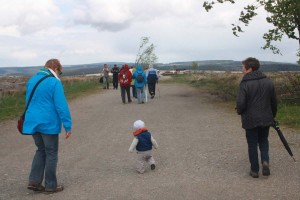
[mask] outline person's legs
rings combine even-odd
[[[145,94],[144,87],[142,87],[141,90],[141,100],[143,104],[145,100]]]
[[[140,173],[144,173],[145,169],[145,162],[144,153],[142,152],[137,152],[136,168],[136,170]]]
[[[116,79],[117,78],[113,77],[113,89],[116,89]]]
[[[141,103],[141,88],[136,88],[137,97],[138,101],[138,103]]]
[[[125,86],[121,86],[121,94],[122,102],[125,103]]]
[[[129,103],[132,102],[130,94],[130,84],[129,86],[125,86],[128,100]]]
[[[150,151],[146,151],[145,154],[146,159],[149,165],[150,164],[151,165],[155,165],[155,161],[152,155],[152,150],[148,150]]]
[[[258,139],[259,148],[261,153],[261,163],[265,162],[269,163],[269,144],[268,140],[269,132],[269,127],[261,127],[263,128],[259,128]]]
[[[258,153],[257,147],[258,145],[258,129],[256,128],[252,129],[246,129],[246,135],[248,146],[248,151],[249,159],[251,166],[251,171],[256,172],[256,174],[259,170]]]
[[[269,160],[269,144],[268,140],[269,132],[269,127],[261,127],[260,129],[259,127],[259,132],[258,139],[259,147],[261,155],[262,170],[262,174],[265,176],[269,176],[270,175]]]
[[[106,89],[107,87],[107,78],[105,77],[103,77],[103,89]]]
[[[137,93],[135,85],[133,85],[132,90],[133,97],[137,98]]]
[[[32,162],[31,171],[29,177],[29,183],[37,184],[41,184],[43,181],[46,158],[45,147],[41,133],[37,133],[31,136],[33,137],[37,149]]]
[[[155,92],[154,94],[154,89],[153,85],[155,84],[149,83],[148,85],[149,93],[151,96],[151,98],[154,98]]]
[[[109,88],[109,77],[107,77],[106,80],[106,86],[108,90]]]
[[[118,80],[117,76],[114,80],[114,88],[117,89],[118,89]]]
[[[153,96],[155,96],[156,92],[155,94],[156,88],[156,83],[154,83],[153,86]]]
[[[58,134],[51,135],[49,134],[42,134],[42,136],[45,146],[46,159],[45,172],[45,186],[46,190],[49,189],[55,189],[57,186],[56,170],[57,166],[58,154],[58,146],[59,138]]]

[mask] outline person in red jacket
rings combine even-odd
[[[130,103],[132,102],[130,94],[130,90],[132,78],[132,75],[130,71],[129,70],[129,66],[126,64],[125,64],[120,72],[118,76],[118,79],[120,84],[121,90],[121,95],[122,101],[125,105],[125,92],[126,90],[128,101],[128,103]]]

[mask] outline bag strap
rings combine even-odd
[[[25,113],[27,110],[32,98],[35,91],[38,85],[44,80],[49,77],[54,76],[51,74],[46,76],[45,76],[38,81],[34,87],[31,93],[27,104],[23,115],[25,115]]]

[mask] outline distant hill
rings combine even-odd
[[[241,71],[241,61],[225,60],[206,60],[202,61],[177,62],[175,62],[166,64],[160,63],[156,65],[156,68],[162,70],[186,69],[186,70],[190,69],[193,62],[198,63],[198,70],[203,70],[226,71]],[[94,63],[92,64],[66,65],[64,64],[63,75],[67,76],[78,75],[95,74],[99,73],[105,63]],[[300,66],[295,64],[287,63],[276,62],[262,61],[261,64],[261,70],[265,72],[290,71],[300,71]],[[0,76],[26,76],[35,74],[42,66],[34,66],[32,67],[6,67],[0,68]],[[115,63],[120,67],[125,63],[121,62],[107,62],[107,63],[111,69]],[[135,65],[132,63],[126,63],[130,66]]]

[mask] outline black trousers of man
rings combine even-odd
[[[118,77],[113,77],[113,87],[114,89],[118,89]]]
[[[130,95],[130,90],[131,86],[130,85],[128,86],[121,86],[121,94],[122,102],[125,104],[126,103],[125,98],[126,93],[125,95],[125,91],[127,94],[128,103],[131,103],[132,101]]]
[[[155,94],[156,87],[156,83],[148,83],[148,87],[149,93],[151,96],[151,98],[154,98]]]

